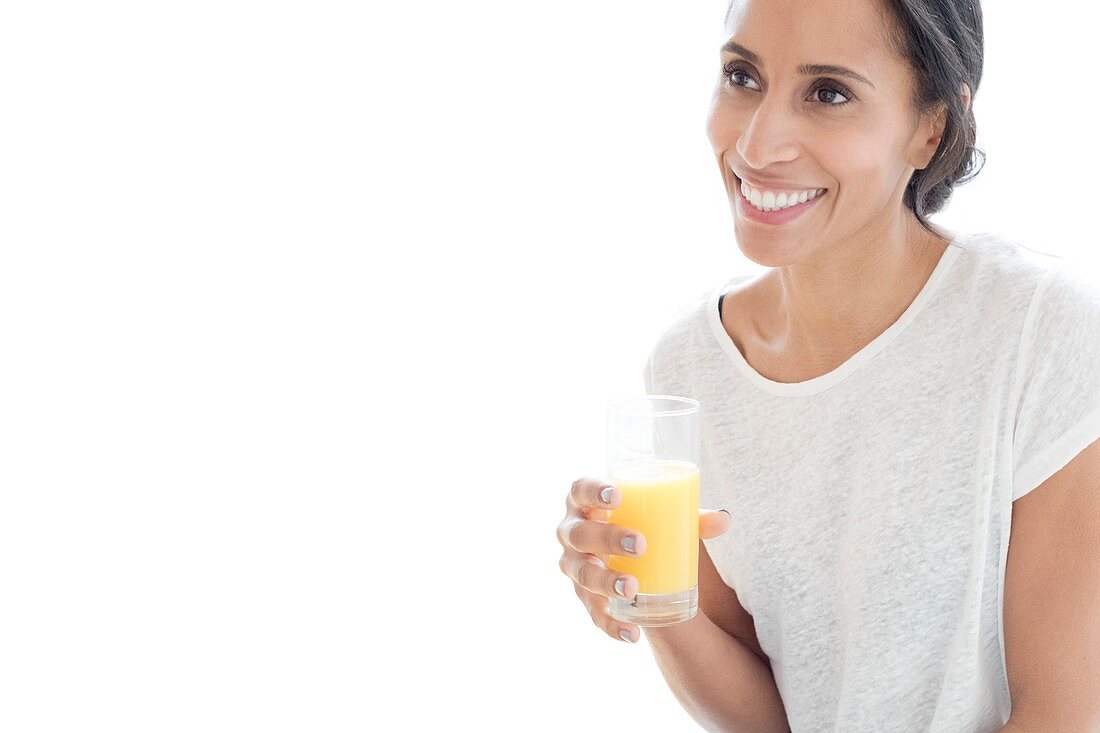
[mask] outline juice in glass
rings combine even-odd
[[[691,593],[697,587],[699,528],[699,469],[692,462],[676,460],[656,460],[618,469],[611,472],[608,480],[622,492],[622,501],[610,514],[607,522],[636,529],[645,537],[646,549],[642,556],[635,558],[618,555],[608,555],[608,568],[632,575],[639,581],[639,595],[666,596]]]
[[[609,614],[618,620],[643,626],[664,626],[688,620],[696,616],[698,604],[699,497],[700,491],[699,449],[699,402],[691,398],[671,395],[646,395],[614,399],[607,404],[608,432],[608,481],[620,490],[622,498],[618,506],[607,512],[606,521],[638,531],[645,539],[644,553],[637,557],[621,554],[605,555],[608,568],[637,578],[639,589],[634,598],[609,597]]]

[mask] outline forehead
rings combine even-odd
[[[891,20],[883,0],[737,0],[733,0],[725,24],[725,38],[735,40],[761,56],[765,64],[778,69],[804,63],[825,63],[849,66],[874,79],[900,63],[888,44]]]

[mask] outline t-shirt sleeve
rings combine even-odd
[[[1013,439],[1013,501],[1027,494],[1059,470],[1100,436],[1100,286],[1094,272],[1081,268],[1078,263],[1066,261],[1047,273],[1036,288],[1024,322],[1016,375],[1017,399]]]

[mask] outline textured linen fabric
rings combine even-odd
[[[768,655],[793,733],[882,731],[978,733],[998,730],[1012,710],[1004,660],[1003,587],[1013,501],[1034,489],[1100,435],[1100,290],[1093,275],[1064,258],[1032,250],[993,233],[957,234],[917,297],[895,323],[834,371],[799,383],[774,382],[752,369],[724,329],[718,311],[719,297],[744,275],[706,289],[661,331],[643,369],[647,393],[689,396],[701,401],[701,506],[731,511],[732,529],[704,543],[721,576],[753,617],[760,644]]]

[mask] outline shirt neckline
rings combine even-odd
[[[719,299],[729,286],[754,276],[750,275],[735,276],[713,290],[707,301],[707,319],[720,346],[738,370],[752,383],[765,392],[782,396],[802,396],[821,392],[840,382],[882,350],[902,332],[930,300],[963,248],[962,241],[970,235],[958,233],[949,242],[932,272],[918,294],[899,318],[877,337],[831,371],[805,381],[788,383],[771,380],[758,372],[746,360],[723,326],[718,308]]]

